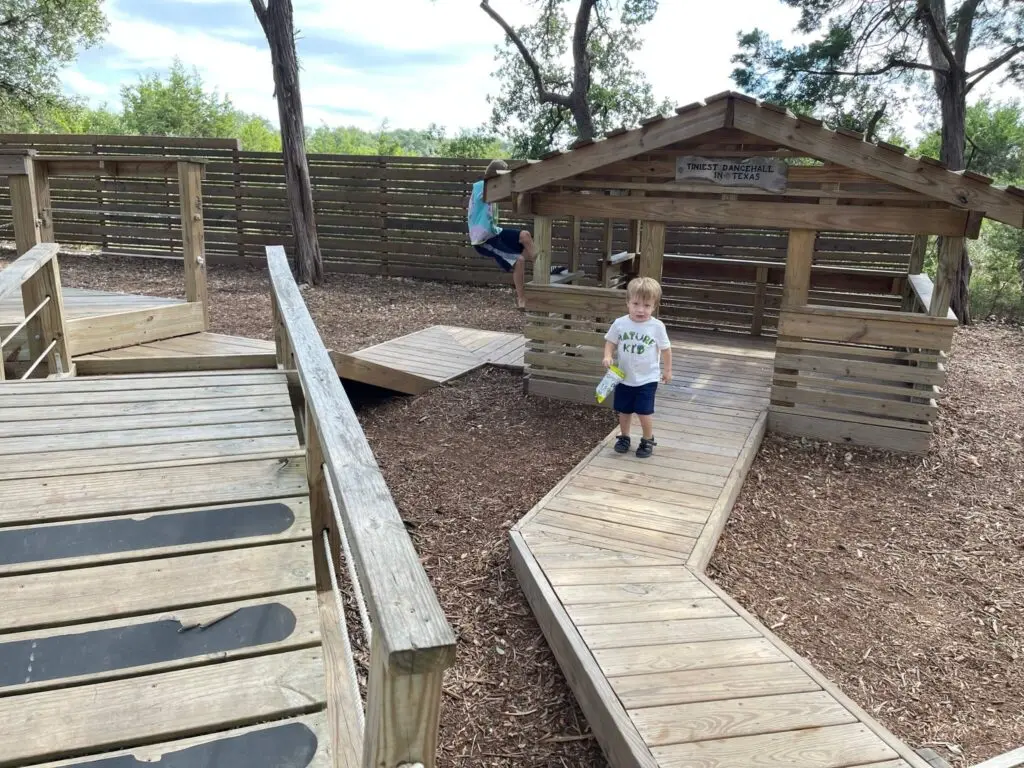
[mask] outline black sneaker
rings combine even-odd
[[[639,445],[636,451],[636,456],[639,458],[646,458],[652,455],[653,451],[653,447],[657,444],[654,439],[641,438]]]
[[[631,441],[629,436],[621,435],[617,438],[614,448],[615,452],[620,453],[625,453],[629,451]]]

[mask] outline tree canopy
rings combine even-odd
[[[101,9],[101,0],[0,0],[0,118],[7,122],[26,120],[25,116],[63,101],[59,74],[62,68],[73,61],[80,51],[99,42],[108,27]]]
[[[499,93],[487,97],[492,109],[491,126],[510,143],[513,155],[532,158],[576,138],[587,138],[622,125],[632,125],[642,119],[670,106],[665,100],[659,104],[643,73],[633,66],[630,56],[641,48],[640,29],[654,18],[659,0],[530,0],[539,11],[535,22],[514,29],[487,0],[480,6],[505,31],[505,40],[497,51]],[[575,6],[571,22],[566,8]]]

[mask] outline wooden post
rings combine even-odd
[[[379,631],[373,633],[370,666],[367,686],[366,719],[362,768],[396,768],[420,764],[425,768],[436,768],[436,758],[444,666],[436,665],[422,669],[400,670],[389,664],[388,654]]]
[[[23,309],[26,317],[49,297],[49,301],[29,323],[25,330],[29,345],[30,356],[33,361],[39,357],[52,341],[57,342],[47,355],[47,373],[51,375],[64,375],[73,374],[74,370],[66,336],[65,318],[57,256],[55,255],[22,285]]]
[[[56,242],[49,180],[49,172],[47,163],[40,161],[30,161],[32,166],[34,193],[39,224],[40,242]]]
[[[548,216],[535,216],[533,237],[537,252],[533,265],[532,283],[550,284],[551,255],[553,220]]]
[[[782,302],[783,309],[801,307],[808,303],[809,288],[816,235],[816,230],[794,229],[789,232]]]
[[[924,262],[929,239],[928,235],[919,234],[914,237],[908,265],[908,274],[913,275],[919,274],[923,272]]]
[[[41,241],[40,223],[33,177],[32,161],[25,157],[23,172],[9,174],[9,187],[17,255],[22,256]]]
[[[316,421],[307,403],[304,409],[304,439],[306,454],[307,485],[309,489],[311,526],[313,534],[314,566],[317,590],[322,592],[331,593],[335,586],[331,582],[327,558],[328,553],[337,573],[341,572],[341,562],[340,555],[341,539],[335,525],[323,466],[324,456]],[[323,533],[328,530],[330,553],[324,552]]]
[[[581,267],[581,227],[582,221],[580,217],[572,216],[570,220],[571,224],[569,250],[570,259],[569,268],[569,272],[577,272]]]
[[[201,177],[203,168],[197,163],[178,162],[178,168],[184,265],[185,269],[186,299],[190,302],[198,302],[202,304],[205,330],[209,328],[209,309],[207,295],[207,286]]]
[[[291,347],[276,296],[272,292],[271,296],[272,308],[272,318],[275,339],[276,361],[279,368],[285,370],[293,370],[295,366]]]
[[[937,317],[946,317],[950,306],[950,302],[954,287],[958,279],[965,238],[961,237],[942,237],[940,243],[936,279],[928,311],[929,315]]]
[[[641,249],[639,254],[638,277],[651,277],[660,282],[662,277],[666,229],[666,222],[643,220],[640,227]]]
[[[760,336],[762,332],[765,306],[766,300],[766,288],[768,273],[767,267],[762,266],[757,268],[756,273],[756,284],[754,297],[751,335],[756,336]]]

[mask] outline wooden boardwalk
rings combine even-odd
[[[883,728],[711,581],[704,571],[764,433],[772,371],[772,347],[746,340],[741,347],[699,336],[674,337],[673,384],[659,388],[655,435],[658,445],[649,460],[612,452],[616,429],[512,529],[513,564],[530,604],[612,766],[731,768],[770,766],[895,768],[928,765]]]
[[[336,368],[342,378],[361,382],[407,394],[417,395],[460,377],[484,365],[493,365],[523,371],[525,343],[523,335],[442,325],[435,325],[416,332],[351,353],[331,353]]]
[[[221,371],[189,375],[169,374],[36,380],[0,386],[0,606],[0,766],[93,764],[100,756],[133,755],[146,762],[163,755],[165,764],[243,766],[253,763],[245,755],[264,754],[267,766],[330,766],[325,668],[315,582],[306,469],[284,371]]]

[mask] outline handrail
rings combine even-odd
[[[911,294],[914,300],[914,305],[917,311],[925,313],[929,313],[934,288],[934,284],[927,274],[921,273],[908,275],[908,281]],[[958,319],[952,309],[947,309],[946,319],[956,321]]]
[[[59,246],[55,243],[41,243],[32,248],[9,265],[0,272],[0,300],[18,289],[58,254]]]
[[[335,560],[341,558],[338,532],[343,534],[373,623],[363,748],[364,768],[393,768],[420,763],[429,768],[435,764],[442,674],[455,660],[455,637],[420,561],[364,433],[296,283],[282,246],[268,246],[266,250],[275,312],[278,359],[287,369],[294,369],[305,400],[307,463],[315,544],[327,532],[332,545],[325,564],[318,575],[318,589],[326,589]],[[344,531],[334,532],[336,514]],[[323,508],[334,500],[334,515]]]
[[[0,382],[6,378],[4,348],[22,332],[26,333],[31,357],[27,368],[20,378],[26,379],[32,376],[45,360],[48,364],[45,371],[51,376],[75,375],[67,344],[59,272],[56,259],[59,247],[56,243],[42,243],[31,248],[6,268],[0,271],[0,299],[17,291],[21,293],[26,316],[13,329],[0,339]]]

